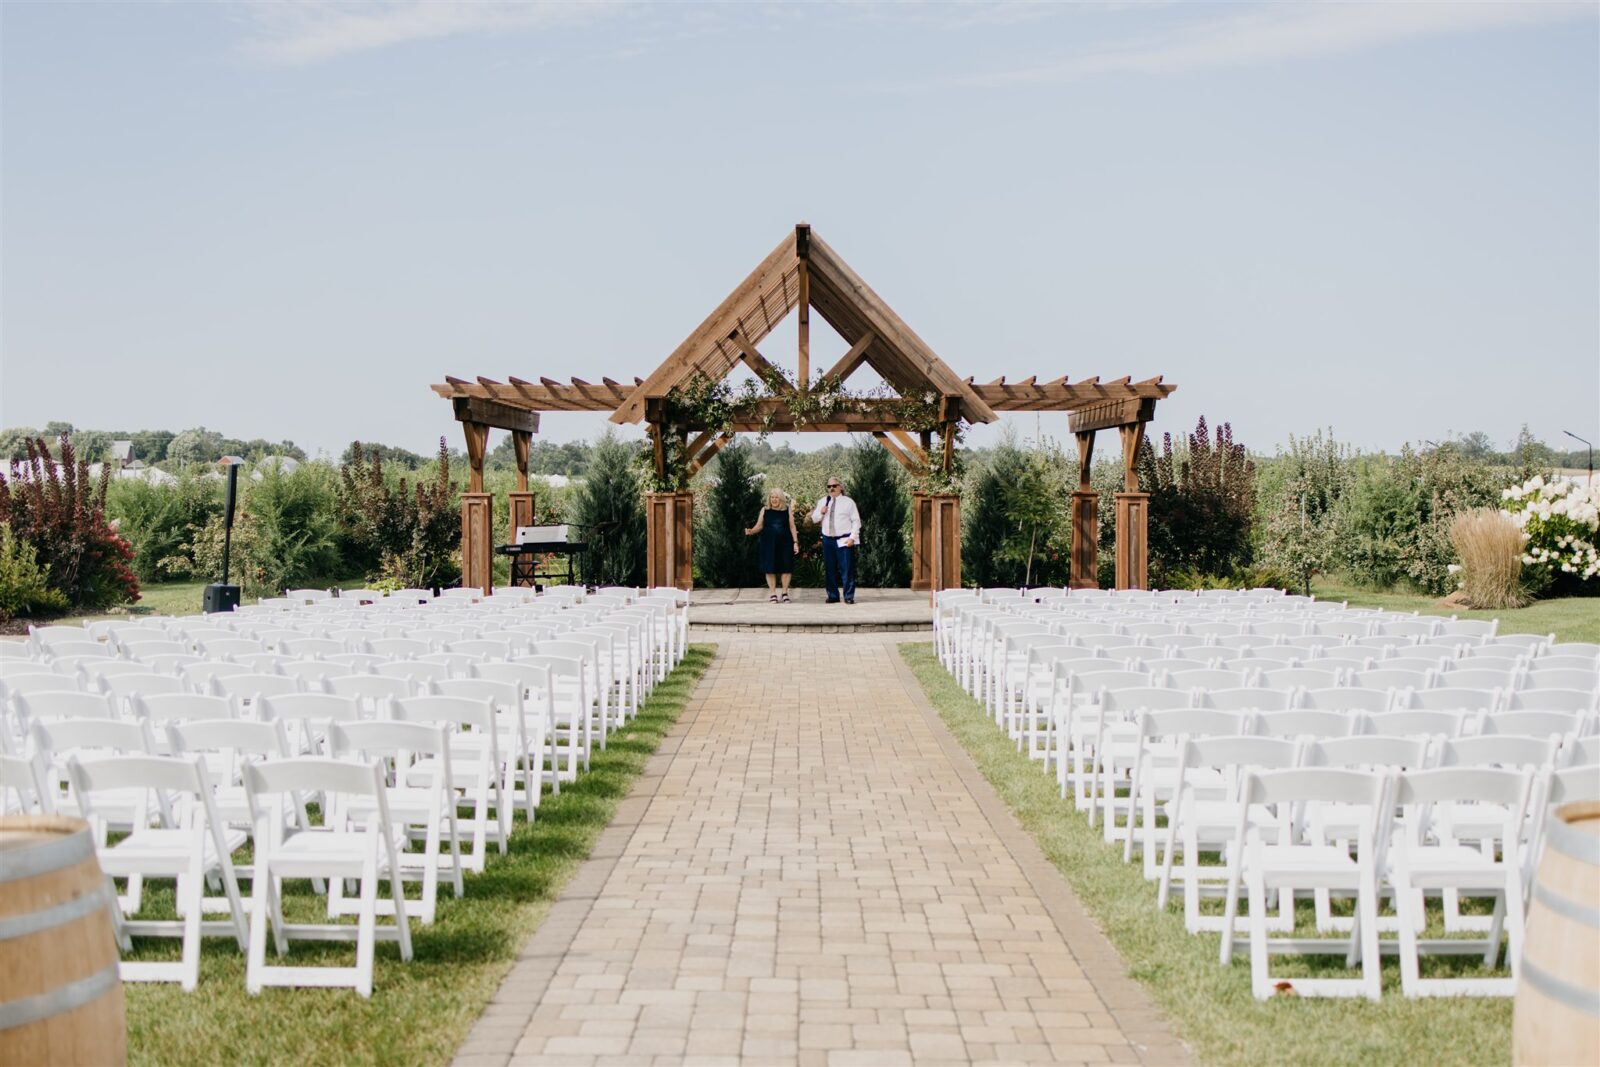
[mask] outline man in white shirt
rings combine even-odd
[[[809,515],[809,521],[821,526],[827,603],[839,603],[841,587],[845,604],[853,604],[855,592],[854,555],[861,539],[861,519],[856,503],[845,495],[839,477],[830,477],[827,483],[828,495],[821,499]]]

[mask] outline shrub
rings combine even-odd
[[[1279,452],[1264,483],[1259,502],[1265,518],[1259,529],[1261,561],[1290,575],[1296,587],[1309,596],[1312,578],[1346,562],[1341,554],[1342,534],[1337,521],[1340,503],[1352,484],[1352,451],[1318,429],[1313,436],[1300,438],[1290,437],[1288,450]]]
[[[404,476],[394,481],[386,477],[380,452],[375,449],[367,460],[358,441],[349,450],[350,460],[342,465],[336,497],[347,545],[346,558],[379,567],[375,578],[398,580],[406,587],[431,588],[453,584],[459,576],[460,519],[459,496],[450,479],[449,450],[441,436],[436,466],[428,482],[419,474],[414,488]]]
[[[1256,471],[1243,446],[1233,442],[1231,424],[1225,422],[1216,429],[1214,442],[1203,416],[1181,449],[1175,450],[1171,434],[1164,434],[1159,455],[1147,440],[1141,448],[1137,463],[1141,489],[1150,494],[1148,520],[1149,580],[1153,588],[1169,585],[1172,572],[1183,570],[1209,575],[1226,576],[1250,563],[1252,552],[1251,538],[1256,491]]]
[[[1007,491],[1022,477],[1023,455],[1011,439],[1005,438],[993,451],[987,464],[978,468],[972,476],[967,494],[962,539],[962,583],[979,587],[1021,587],[1025,565],[1006,549],[1020,529],[1007,512]]]
[[[336,575],[340,569],[338,502],[332,470],[321,464],[307,464],[288,474],[273,469],[265,470],[259,482],[252,478],[241,481],[231,544],[229,577],[251,595],[268,595]],[[196,530],[191,550],[190,576],[215,582],[223,577],[224,516],[219,511]],[[182,572],[186,561],[180,556],[163,561],[163,568],[174,575]]]
[[[1457,514],[1450,524],[1450,540],[1461,562],[1457,571],[1461,593],[1470,607],[1477,609],[1503,609],[1523,606],[1527,601],[1522,582],[1523,533],[1508,515],[1490,508],[1475,508]]]
[[[646,520],[633,449],[619,440],[609,429],[595,445],[584,484],[575,493],[573,503],[574,518],[588,546],[587,561],[590,580],[599,584],[641,586],[647,580],[646,557]]]
[[[47,568],[38,563],[36,547],[15,537],[8,524],[0,523],[0,622],[20,615],[45,614],[65,610],[68,605],[65,595],[49,586]]]
[[[748,447],[732,445],[723,449],[717,460],[717,480],[705,494],[704,507],[696,508],[696,527],[692,543],[699,580],[712,587],[745,588],[762,584],[756,540],[743,532],[760,514],[766,498],[751,469]]]
[[[8,524],[14,537],[33,546],[39,563],[46,567],[51,587],[61,593],[69,606],[82,610],[96,610],[139,599],[139,584],[129,565],[133,551],[106,516],[105,505],[110,475],[110,466],[104,467],[97,483],[90,483],[87,463],[77,458],[65,434],[60,441],[61,460],[58,465],[42,438],[28,443],[26,462],[12,465],[10,480],[0,475],[0,523]]]
[[[117,522],[119,531],[129,540],[133,550],[132,568],[141,582],[154,582],[165,576],[190,576],[194,571],[193,546],[194,535],[222,511],[222,497],[217,482],[205,480],[185,471],[176,485],[163,486],[140,480],[118,480],[111,483],[107,500],[108,514]]]
[[[1520,555],[1535,588],[1565,594],[1593,594],[1600,591],[1600,536],[1600,487],[1563,480],[1546,481],[1541,474],[1501,492],[1505,512],[1526,539]]]
[[[848,491],[861,513],[863,535],[861,546],[856,551],[856,580],[858,585],[870,588],[906,587],[910,582],[910,562],[906,532],[909,515],[909,502],[905,486],[886,450],[875,441],[867,440],[851,450]]]

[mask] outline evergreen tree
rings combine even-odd
[[[608,430],[595,446],[586,480],[575,494],[575,521],[580,527],[578,532],[589,547],[587,554],[588,580],[601,585],[642,586],[646,580],[646,522],[641,491],[637,476],[633,449],[619,440]]]
[[[1024,563],[1006,550],[1020,530],[1020,523],[1014,521],[1008,513],[1007,498],[1009,487],[1021,481],[1024,457],[1011,440],[1003,440],[993,451],[986,466],[977,474],[965,501],[966,511],[962,541],[962,576],[964,584],[986,587],[1022,587],[1024,576]]]
[[[863,537],[856,558],[856,579],[859,586],[871,588],[906,587],[910,582],[910,562],[906,533],[909,505],[905,489],[885,449],[875,441],[866,441],[852,451],[848,489],[861,514]]]
[[[716,482],[707,493],[706,508],[697,510],[699,521],[694,536],[695,561],[701,582],[712,587],[744,588],[761,585],[764,580],[759,569],[758,538],[745,536],[744,530],[759,516],[765,500],[759,481],[752,476],[749,447],[735,444],[724,449],[718,457]]]

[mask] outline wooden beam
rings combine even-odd
[[[651,423],[648,430],[652,443],[654,464],[658,478],[665,480],[666,474],[666,463],[663,439],[663,432],[661,426],[657,423]]]
[[[692,458],[715,434],[715,430],[707,430],[701,433],[686,446],[685,453],[686,459]]]
[[[809,330],[810,296],[809,269],[805,258],[801,256],[798,268],[799,293],[796,307],[798,315],[797,326],[798,349],[797,356],[798,373],[797,378],[797,387],[803,392],[808,391],[810,384],[810,335]]]
[[[698,473],[710,460],[733,440],[736,435],[731,432],[722,434],[702,451],[701,455],[694,460],[688,467],[688,472],[691,477]]]
[[[909,455],[925,466],[927,461],[926,453],[917,443],[908,432],[902,429],[893,429],[888,431]]]
[[[942,471],[947,474],[953,469],[954,461],[955,433],[955,423],[946,423],[944,429],[942,463]]]
[[[842,382],[856,370],[864,359],[866,351],[876,339],[876,334],[869,330],[851,347],[849,351],[828,370],[823,377]]]
[[[873,431],[872,436],[910,473],[914,476],[920,473],[917,463],[898,448],[888,433],[881,431]]]
[[[1072,411],[1069,415],[1069,429],[1076,434],[1117,427],[1134,423],[1144,423],[1152,421],[1156,400],[1147,398],[1130,398],[1121,400],[1110,400]]]
[[[457,421],[530,434],[538,431],[540,419],[539,414],[496,401],[472,397],[455,397],[452,404]]]
[[[744,361],[764,382],[773,375],[780,381],[784,380],[782,372],[762,355],[744,335],[742,331],[736,329],[729,337],[739,348]]]

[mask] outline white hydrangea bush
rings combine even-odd
[[[1524,542],[1523,564],[1553,581],[1592,582],[1600,575],[1600,552],[1596,549],[1600,536],[1600,487],[1535,476],[1524,483],[1502,490],[1503,511],[1523,530]]]

